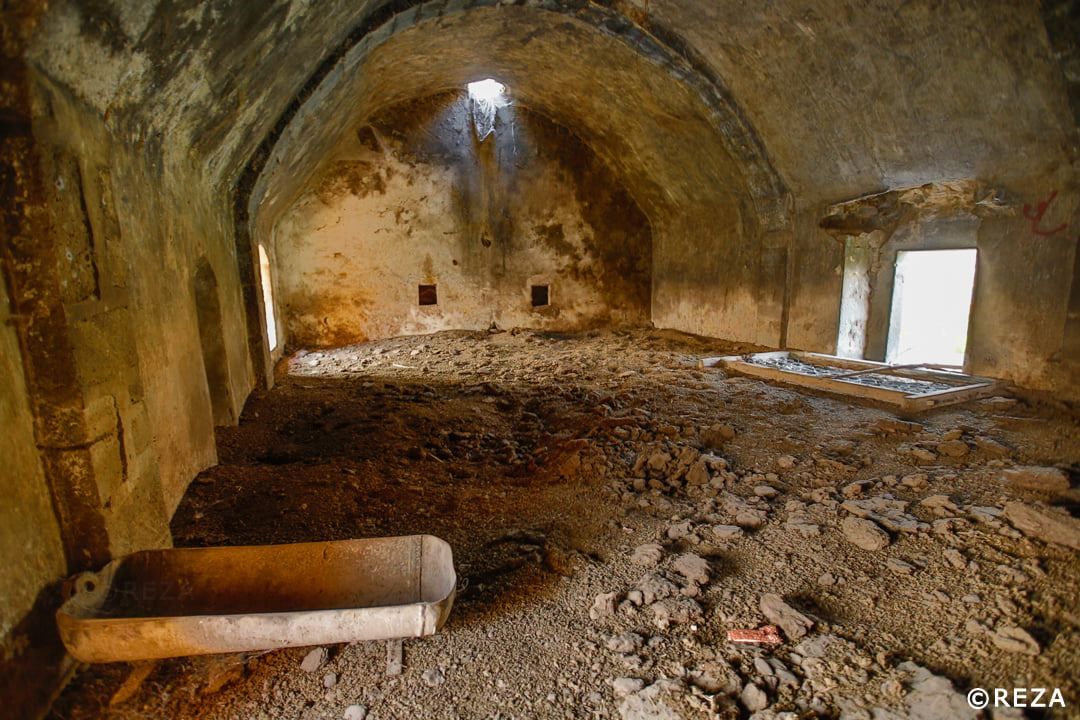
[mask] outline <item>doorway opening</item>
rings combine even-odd
[[[225,348],[220,301],[215,273],[207,260],[203,258],[199,261],[194,278],[194,293],[201,348],[214,425],[221,426],[234,424],[233,405],[231,397],[227,356]]]
[[[271,352],[276,350],[278,343],[272,283],[272,276],[269,258],[264,246],[260,244],[258,250],[263,306],[266,326],[268,346]]]
[[[977,253],[975,249],[899,251],[897,255],[886,357],[886,362],[893,364],[921,363],[963,366],[967,342],[968,328],[974,285]]]

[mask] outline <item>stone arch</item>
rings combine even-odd
[[[198,261],[193,283],[193,292],[199,332],[200,345],[214,425],[223,426],[235,424],[235,415],[223,329],[221,308],[216,275],[208,260],[204,257]]]
[[[705,227],[723,226],[750,238],[749,242],[714,241],[715,267],[741,268],[737,286],[756,281],[760,234],[789,226],[790,196],[758,136],[724,84],[679,36],[651,22],[647,29],[608,5],[580,0],[421,2],[391,2],[368,17],[323,61],[245,165],[234,190],[234,217],[253,359],[267,383],[271,380],[271,364],[261,315],[254,241],[267,236],[276,216],[302,186],[338,135],[357,116],[403,100],[463,86],[466,81],[493,74],[507,79],[521,103],[578,130],[583,140],[608,162],[643,209],[670,254],[661,253],[660,265],[674,274],[686,264],[687,236]],[[742,323],[753,316],[751,293],[736,287],[729,321]],[[631,76],[648,78],[646,99],[620,97],[617,90]],[[594,93],[591,104],[555,92],[560,87],[582,86],[582,93]],[[424,47],[450,37],[455,41],[425,54]],[[394,83],[367,82],[391,71]],[[680,310],[667,297],[661,304],[676,315]],[[663,135],[657,144],[642,141],[653,132]],[[625,127],[638,139],[623,137]]]

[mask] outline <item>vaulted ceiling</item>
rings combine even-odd
[[[596,3],[574,0],[315,3],[307,1],[162,3],[99,0],[55,5],[44,18],[34,58],[40,68],[97,108],[114,127],[144,140],[158,138],[163,163],[192,167],[214,187],[231,187],[249,169],[267,170],[251,200],[277,205],[293,191],[335,136],[362,116],[384,105],[494,75],[511,85],[515,98],[576,129],[617,169],[643,205],[659,216],[699,200],[703,183],[757,209],[756,218],[772,224],[790,192],[796,207],[831,202],[879,190],[950,178],[1025,179],[1067,161],[1074,151],[1075,126],[1037,2],[881,2],[781,0],[750,5],[732,0],[632,0]]]

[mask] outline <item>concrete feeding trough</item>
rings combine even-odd
[[[450,612],[457,583],[449,544],[429,534],[386,538],[278,545],[152,550],[138,552],[113,561],[98,573],[83,573],[70,579],[71,595],[56,614],[61,638],[73,658],[90,663],[125,661],[424,636],[440,630]]]
[[[700,362],[701,368],[720,367],[739,373],[764,379],[843,395],[854,396],[889,404],[904,412],[919,412],[935,407],[959,403],[1001,393],[1005,384],[993,379],[968,375],[928,365],[894,365],[864,360],[855,360],[817,353],[786,351],[777,351],[734,356],[704,358]]]

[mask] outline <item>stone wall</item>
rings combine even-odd
[[[1067,350],[1070,327],[1075,334],[1075,305],[1070,318],[1070,296],[1080,282],[1076,271],[1080,237],[1080,191],[1066,179],[1040,178],[1013,195],[1009,213],[982,218],[977,231],[978,257],[968,355],[970,372],[1008,379],[1022,387],[1052,392],[1061,398],[1080,400],[1080,358]],[[1053,201],[1037,223],[1024,214],[1053,196]]]
[[[215,461],[214,422],[234,422],[253,387],[272,380],[273,353],[266,346],[253,242],[268,244],[286,208],[294,231],[326,243],[294,258],[283,242],[274,258],[278,280],[297,306],[285,314],[298,338],[324,342],[496,321],[556,328],[651,320],[660,326],[770,345],[831,351],[837,340],[844,246],[820,224],[837,202],[932,182],[973,181],[994,189],[1002,211],[980,216],[976,241],[980,252],[970,369],[1074,398],[1078,392],[1079,295],[1075,31],[1065,3],[916,1],[902,4],[825,0],[812,8],[795,0],[750,5],[736,0],[653,0],[647,3],[431,1],[166,3],[153,0],[26,0],[3,15],[4,278],[14,320],[3,341],[14,394],[21,373],[28,403],[8,410],[24,452],[31,429],[40,473],[20,455],[14,490],[28,498],[50,498],[65,564],[60,569],[49,524],[18,523],[3,551],[37,559],[22,584],[0,603],[11,623],[55,573],[102,565],[111,555],[169,542],[168,519],[197,471]],[[450,124],[429,143],[419,125],[434,118],[420,111],[412,125],[398,117],[365,145],[356,122],[488,76],[507,82],[525,115],[506,125],[527,130],[516,146],[539,151],[509,164],[504,132],[480,149],[450,143],[468,133]],[[401,274],[354,314],[368,269],[354,254],[367,247]],[[411,293],[429,277],[464,314],[414,308]],[[327,157],[372,164],[339,177],[347,188],[324,203]],[[349,287],[341,306],[305,307],[299,280],[316,281],[326,296]],[[525,288],[550,273],[552,309],[536,313],[526,304]],[[337,231],[310,224],[338,207],[350,218],[375,218],[397,201],[385,217]],[[44,672],[33,692],[20,674],[8,685],[41,700],[54,676]],[[375,307],[375,325],[349,324]]]
[[[34,660],[41,661],[40,647],[47,644],[39,625],[51,623],[51,611],[55,605],[55,593],[50,590],[67,573],[64,549],[35,440],[34,421],[24,374],[20,344],[15,328],[18,319],[11,314],[5,287],[0,298],[0,428],[0,457],[4,460],[0,475],[0,557],[4,558],[5,579],[0,588],[0,666],[4,676],[0,683],[0,692],[7,692],[23,679],[19,668]]]
[[[456,329],[485,329],[491,324],[569,330],[605,325],[641,325],[649,320],[651,241],[648,220],[600,159],[569,130],[513,101],[498,110],[494,133],[480,141],[464,90],[446,93],[388,108],[348,134],[328,158],[309,188],[282,217],[274,231],[278,294],[291,343],[299,345],[337,345],[383,337]],[[419,305],[418,285],[436,285],[437,305]],[[548,287],[549,305],[533,307],[532,286]]]
[[[856,348],[855,356],[884,361],[888,343],[896,257],[899,251],[959,248],[977,248],[978,256],[970,319],[966,367],[969,372],[1009,380],[1023,387],[1056,392],[1066,397],[1078,397],[1076,362],[1066,348],[1070,318],[1068,307],[1075,282],[1077,209],[1080,197],[1068,183],[1055,187],[1043,179],[1032,179],[1031,190],[1024,193],[969,181],[939,183],[874,195],[830,208],[819,223],[818,232],[830,242],[847,249],[843,272],[848,284],[859,291],[844,298],[828,290],[820,307],[848,319],[859,318],[858,326],[843,328],[856,336],[843,338],[846,345]]]

